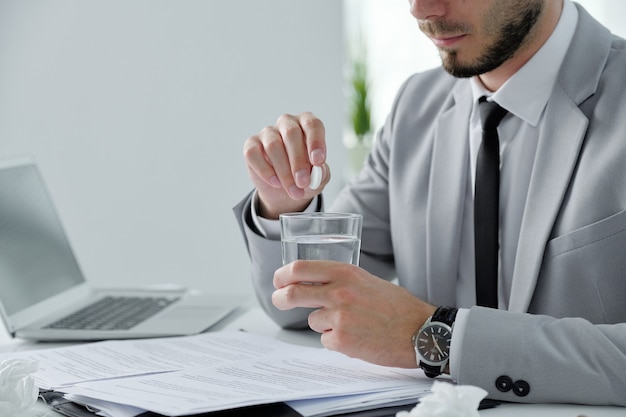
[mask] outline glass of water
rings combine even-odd
[[[295,260],[331,260],[358,265],[360,252],[361,240],[362,218],[361,214],[319,212],[313,213],[285,213],[280,215],[282,254],[283,264],[287,264]]]

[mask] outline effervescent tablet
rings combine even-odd
[[[313,190],[317,189],[320,185],[322,181],[322,168],[319,166],[313,166],[311,171],[309,189]]]

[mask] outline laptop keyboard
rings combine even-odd
[[[132,328],[160,311],[178,299],[179,298],[151,297],[130,297],[124,296],[120,297],[108,296],[49,325],[45,328],[62,329],[91,330],[124,330]]]

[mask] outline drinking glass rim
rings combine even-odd
[[[343,219],[358,218],[362,218],[362,215],[357,213],[333,212],[288,212],[279,214],[279,218],[292,218],[296,217],[307,218],[330,218]]]

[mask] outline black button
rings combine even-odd
[[[528,395],[530,391],[530,386],[527,381],[521,380],[519,380],[514,382],[513,386],[513,390],[514,394],[518,396],[523,397]]]
[[[495,384],[497,389],[502,392],[507,392],[511,390],[513,386],[513,382],[511,378],[505,375],[498,377]]]

